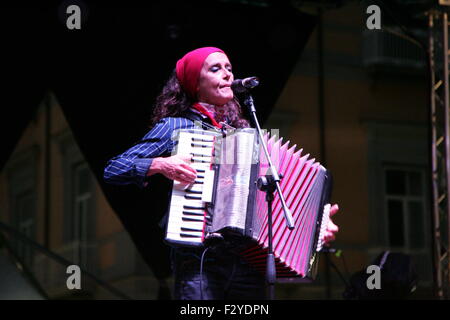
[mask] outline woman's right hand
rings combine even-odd
[[[161,157],[153,159],[152,164],[149,169],[147,173],[148,176],[158,173],[161,173],[169,179],[181,182],[187,184],[192,184],[195,180],[197,176],[196,170],[189,165],[191,162],[191,156],[176,155],[165,158]]]

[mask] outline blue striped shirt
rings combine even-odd
[[[108,183],[120,185],[132,184],[133,183],[142,188],[147,186],[147,172],[154,158],[170,154],[174,148],[175,142],[172,138],[173,132],[178,129],[185,129],[197,127],[192,120],[179,117],[168,117],[160,120],[142,139],[142,140],[121,154],[109,160],[104,170],[104,180]]]

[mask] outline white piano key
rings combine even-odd
[[[212,202],[213,192],[214,180],[215,172],[212,170],[208,170],[210,171],[205,172],[205,176],[204,181],[202,196],[202,201],[203,201],[207,203],[211,203]]]
[[[166,239],[171,240],[178,242],[183,242],[187,244],[191,243],[196,244],[201,244],[202,242],[202,236],[192,235],[192,237],[183,237],[181,234],[177,233],[167,233],[166,235]],[[185,233],[188,234],[190,233]]]
[[[170,225],[168,225],[167,230],[168,233],[179,233],[184,232],[181,228],[183,227],[201,230],[203,230],[204,223],[202,222],[185,222],[177,221],[177,223],[174,222]]]
[[[201,217],[197,221],[196,217],[188,217],[188,218],[181,216],[175,216],[172,220],[172,224],[168,226],[167,230],[174,232],[179,231],[181,227],[186,227],[198,229],[202,229],[205,224],[205,220]]]
[[[171,211],[171,215],[175,221],[176,220],[182,221],[183,218],[187,220],[188,219],[194,219],[198,221],[202,221],[202,223],[205,219],[205,216],[203,215],[195,215],[185,214],[181,212],[173,212],[173,215]]]

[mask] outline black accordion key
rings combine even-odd
[[[211,148],[211,146],[199,143],[191,143],[191,147],[196,148]]]
[[[206,210],[206,208],[204,207],[199,207],[193,206],[185,205],[184,204],[183,209],[200,210]]]
[[[200,216],[204,216],[204,213],[201,213],[189,211],[183,211],[182,213],[186,215]]]
[[[187,192],[186,193],[198,194],[202,194],[202,191],[187,189],[183,191]]]
[[[194,200],[201,200],[202,198],[201,196],[185,195],[184,197],[185,199]]]
[[[202,229],[192,228],[184,227],[179,228],[183,231],[194,232],[203,232],[203,230]]]
[[[182,233],[180,233],[180,237],[191,238],[201,238],[201,236],[197,236],[192,234]]]
[[[182,217],[182,221],[191,222],[202,222],[204,221],[203,218],[196,218]]]

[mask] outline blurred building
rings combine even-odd
[[[336,10],[325,11],[323,21],[323,86],[320,90],[318,29],[311,38],[265,126],[273,128],[280,128],[281,136],[286,137],[317,157],[333,173],[334,183],[332,198],[341,208],[335,219],[340,228],[334,247],[342,250],[344,258],[332,258],[343,273],[346,261],[349,274],[364,268],[379,254],[385,250],[401,252],[411,255],[418,271],[420,284],[415,296],[430,299],[432,284],[431,229],[432,213],[430,207],[428,124],[429,96],[429,80],[425,53],[416,43],[399,35],[401,30],[393,26],[382,25],[382,30],[367,30],[365,6],[352,3]],[[343,281],[331,270],[332,298],[341,298]],[[411,30],[415,35],[426,42],[427,38],[426,30]],[[320,112],[320,91],[323,90],[323,119],[321,124]],[[324,298],[323,286],[315,286],[318,298]],[[289,293],[308,291],[307,286],[301,286]],[[325,284],[323,273],[317,283]],[[324,128],[321,147],[320,126]]]
[[[341,207],[335,219],[340,228],[334,247],[341,251],[341,256],[331,256],[331,260],[346,277],[366,267],[381,251],[388,250],[402,252],[413,256],[419,275],[419,286],[415,295],[422,298],[432,298],[431,216],[428,160],[428,77],[424,54],[418,46],[409,40],[387,31],[368,30],[365,23],[367,16],[364,7],[356,3],[351,3],[339,9],[324,12],[323,19],[323,79],[319,65],[319,35],[317,30],[311,37],[290,78],[264,127],[280,129],[280,135],[296,144],[325,164],[333,172],[334,182],[332,200]],[[132,298],[143,299],[157,299],[159,283],[136,251],[129,237],[106,200],[76,143],[54,96],[49,92],[0,175],[0,219],[40,244],[109,283]],[[68,290],[66,268],[23,242],[12,240],[14,248],[36,279],[51,298],[117,298],[97,285],[94,279],[83,277],[82,291]],[[327,297],[326,288],[331,284],[331,299],[341,299],[345,284],[331,268],[329,281],[325,272],[326,266],[323,258],[319,276],[314,284],[278,284],[277,299],[323,299]],[[415,30],[418,37],[426,37],[425,30]],[[323,118],[318,112],[323,105]],[[254,103],[258,105],[257,90]],[[50,168],[46,177],[46,164]]]
[[[158,287],[150,271],[136,251],[129,237],[107,202],[88,165],[78,147],[56,99],[50,92],[48,98],[43,101],[37,110],[35,117],[24,133],[1,175],[1,220],[40,244],[47,244],[48,249],[104,280],[112,283],[120,290],[135,298],[154,298]],[[74,294],[66,288],[66,267],[36,250],[28,244],[13,240],[14,247],[45,290],[54,298],[64,298]],[[101,298],[105,292],[100,291],[98,296],[94,279],[83,276],[82,293],[94,298]],[[50,144],[49,175],[45,176],[46,139]],[[49,209],[44,211],[45,197],[49,197]],[[46,178],[50,181],[48,190],[45,185]],[[46,135],[46,126],[50,126],[49,135]]]

